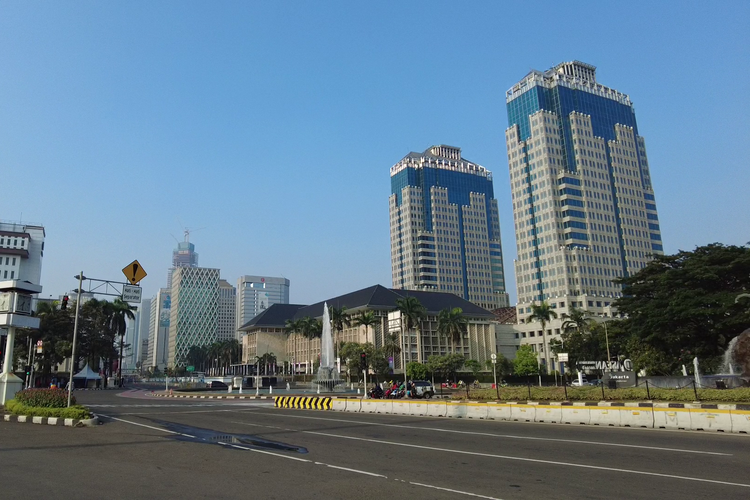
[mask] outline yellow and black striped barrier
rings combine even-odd
[[[280,408],[291,408],[317,410],[331,410],[331,397],[318,397],[296,396],[283,396],[279,397],[275,397],[275,407]]]

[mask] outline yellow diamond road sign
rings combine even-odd
[[[135,285],[148,275],[137,260],[134,260],[132,263],[127,265],[122,271],[125,276],[130,283]]]

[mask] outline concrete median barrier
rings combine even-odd
[[[376,409],[377,413],[389,414],[393,414],[393,400],[377,400]]]
[[[686,430],[691,429],[690,410],[686,408],[684,404],[680,403],[654,403],[653,407],[654,421],[654,427],[668,429],[681,429]]]
[[[620,426],[620,419],[621,413],[620,409],[622,406],[621,404],[601,402],[596,406],[589,407],[590,425],[613,426]]]
[[[744,404],[740,404],[736,405],[733,405],[731,412],[732,432],[746,434],[750,434],[750,405]]]
[[[625,405],[619,409],[620,413],[620,426],[627,427],[653,428],[654,422],[652,407],[652,403],[639,403],[632,402],[623,404]]]
[[[475,403],[453,402],[446,402],[446,416],[450,418],[465,418],[467,415],[467,411],[470,405],[479,403]]]
[[[444,401],[432,401],[430,402],[425,402],[426,407],[428,416],[437,417],[445,417],[447,413],[447,403]]]
[[[487,419],[508,421],[511,420],[511,405],[503,403],[490,403],[486,405],[487,413]]]
[[[689,409],[690,417],[690,425],[692,430],[716,431],[725,432],[732,432],[732,427],[731,408],[735,405],[686,404],[685,406]]]
[[[532,404],[516,403],[509,403],[511,411],[511,420],[518,421],[524,421],[531,422],[535,421],[536,415],[536,405]]]
[[[331,405],[331,409],[335,411],[347,411],[347,407],[348,399],[346,398],[332,398]]]
[[[400,400],[392,400],[392,410],[393,414],[410,415],[411,413],[410,403],[408,401]]]
[[[361,399],[361,407],[360,411],[364,413],[376,413],[378,405],[377,400],[367,399]]]
[[[571,404],[563,404],[561,407],[561,414],[562,412],[561,422],[568,424],[583,424],[588,425],[590,422],[590,411],[588,406],[584,403],[573,403]]]
[[[536,407],[535,422],[558,423],[562,421],[562,407],[560,403],[551,403],[549,404],[541,404]]]

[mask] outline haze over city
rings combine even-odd
[[[516,255],[504,133],[508,125],[504,93],[532,69],[545,70],[563,61],[581,60],[597,67],[597,81],[630,95],[637,111],[639,134],[645,138],[666,254],[708,243],[743,244],[750,240],[747,160],[741,149],[750,137],[748,4],[728,1],[721,8],[699,3],[630,3],[626,10],[619,4],[577,3],[573,8],[550,2],[517,4],[421,2],[356,5],[343,2],[308,3],[81,3],[70,5],[6,3],[0,8],[0,114],[0,169],[6,189],[0,201],[0,219],[44,224],[46,232],[41,297],[56,296],[76,287],[73,276],[82,270],[91,278],[122,280],[120,269],[137,258],[150,275],[142,282],[146,298],[165,285],[174,246],[188,227],[202,266],[218,268],[230,284],[246,273],[289,278],[291,303],[309,303],[374,284],[391,285],[388,214],[389,168],[409,153],[440,143],[460,147],[464,157],[492,171],[502,230],[507,288],[513,305],[516,299],[513,259]]]

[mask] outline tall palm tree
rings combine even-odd
[[[562,315],[563,322],[562,325],[562,330],[567,333],[574,332],[585,333],[588,329],[592,320],[588,317],[587,312],[577,308],[573,307],[570,310],[570,314],[564,313]]]
[[[397,357],[402,351],[400,346],[399,337],[398,333],[394,333],[386,335],[384,339],[383,352],[386,356]]]
[[[407,296],[396,300],[396,308],[400,311],[401,317],[400,325],[401,327],[401,338],[404,345],[403,356],[403,363],[402,367],[404,371],[404,375],[406,378],[406,354],[409,349],[406,340],[406,333],[413,328],[418,328],[422,321],[426,316],[426,309],[416,297],[412,296]]]
[[[127,320],[134,320],[135,316],[133,312],[134,308],[128,303],[123,301],[118,297],[110,305],[105,307],[107,318],[107,323],[115,336],[120,335],[120,340],[118,374],[119,386],[122,387],[122,362],[123,356],[124,338],[127,328]]]
[[[349,327],[351,323],[350,315],[346,314],[347,309],[345,305],[338,309],[334,306],[329,306],[329,312],[331,324],[333,332],[333,345],[335,349],[337,343],[336,340],[336,335],[337,331],[339,334],[343,332],[344,327]],[[334,358],[336,357],[336,353],[334,351]]]
[[[362,312],[354,318],[354,322],[355,326],[364,326],[365,330],[366,338],[369,327],[376,324],[378,321],[373,310],[368,310]]]
[[[440,311],[438,317],[438,324],[437,329],[438,335],[445,337],[452,343],[452,350],[455,355],[456,351],[456,346],[462,339],[467,330],[468,320],[463,315],[463,311],[459,306],[452,308],[447,308]]]
[[[544,354],[543,354],[548,375],[549,374],[548,347],[546,326],[552,319],[556,319],[558,315],[545,300],[540,305],[532,304],[531,307],[531,314],[528,319],[534,321],[541,323],[542,329]]]

